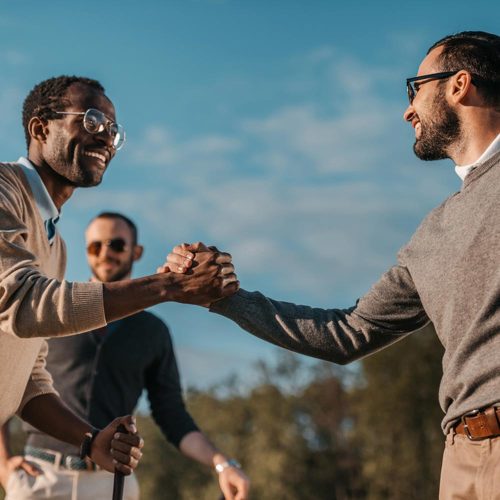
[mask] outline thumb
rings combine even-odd
[[[136,421],[135,417],[131,415],[126,415],[128,416],[120,417],[116,419],[115,418],[114,425],[115,423],[117,428],[120,424],[124,426],[129,433],[133,434],[137,434],[137,428]]]
[[[199,241],[198,242],[191,244],[185,243],[182,245],[183,249],[192,252],[196,253],[197,252],[204,252],[209,250],[209,248],[203,243]]]

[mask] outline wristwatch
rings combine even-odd
[[[91,431],[85,433],[84,438],[80,446],[80,459],[84,460],[86,457],[90,458],[91,447],[96,437],[100,431],[100,429],[92,428]]]
[[[233,467],[239,469],[241,469],[241,465],[237,460],[232,458],[224,462],[216,464],[214,468],[217,473],[218,474],[222,473],[226,468]]]

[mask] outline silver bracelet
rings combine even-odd
[[[221,463],[216,464],[214,468],[217,473],[218,474],[222,473],[226,468],[233,467],[239,469],[241,469],[241,464],[235,459],[230,459],[226,461]]]

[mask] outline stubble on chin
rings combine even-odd
[[[100,273],[96,270],[91,271],[95,279],[102,282],[108,283],[120,281],[129,277],[131,273],[132,268],[132,264],[131,262],[116,269],[112,272],[108,273]]]
[[[429,161],[440,160],[450,158],[450,149],[459,141],[461,134],[461,125],[460,120],[456,112],[447,103],[445,99],[444,89],[435,96],[433,104],[434,113],[432,118],[427,119],[420,117],[421,131],[420,137],[416,140],[413,146],[413,151],[418,158],[425,161]]]

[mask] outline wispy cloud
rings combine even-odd
[[[129,147],[132,161],[140,164],[164,167],[172,166],[181,167],[187,165],[191,168],[204,168],[216,169],[224,167],[227,163],[229,155],[241,149],[241,141],[238,139],[215,134],[192,138],[184,142],[175,141],[175,136],[167,127],[155,125],[150,127],[146,130],[140,143],[131,143]]]
[[[390,122],[381,102],[363,110],[351,109],[345,111],[339,116],[325,116],[313,105],[307,105],[283,108],[265,119],[249,121],[244,124],[245,130],[261,142],[254,159],[255,161],[279,170],[289,169],[293,172],[298,169],[305,173],[326,174],[351,172],[369,167],[380,159],[381,146],[380,142]]]

